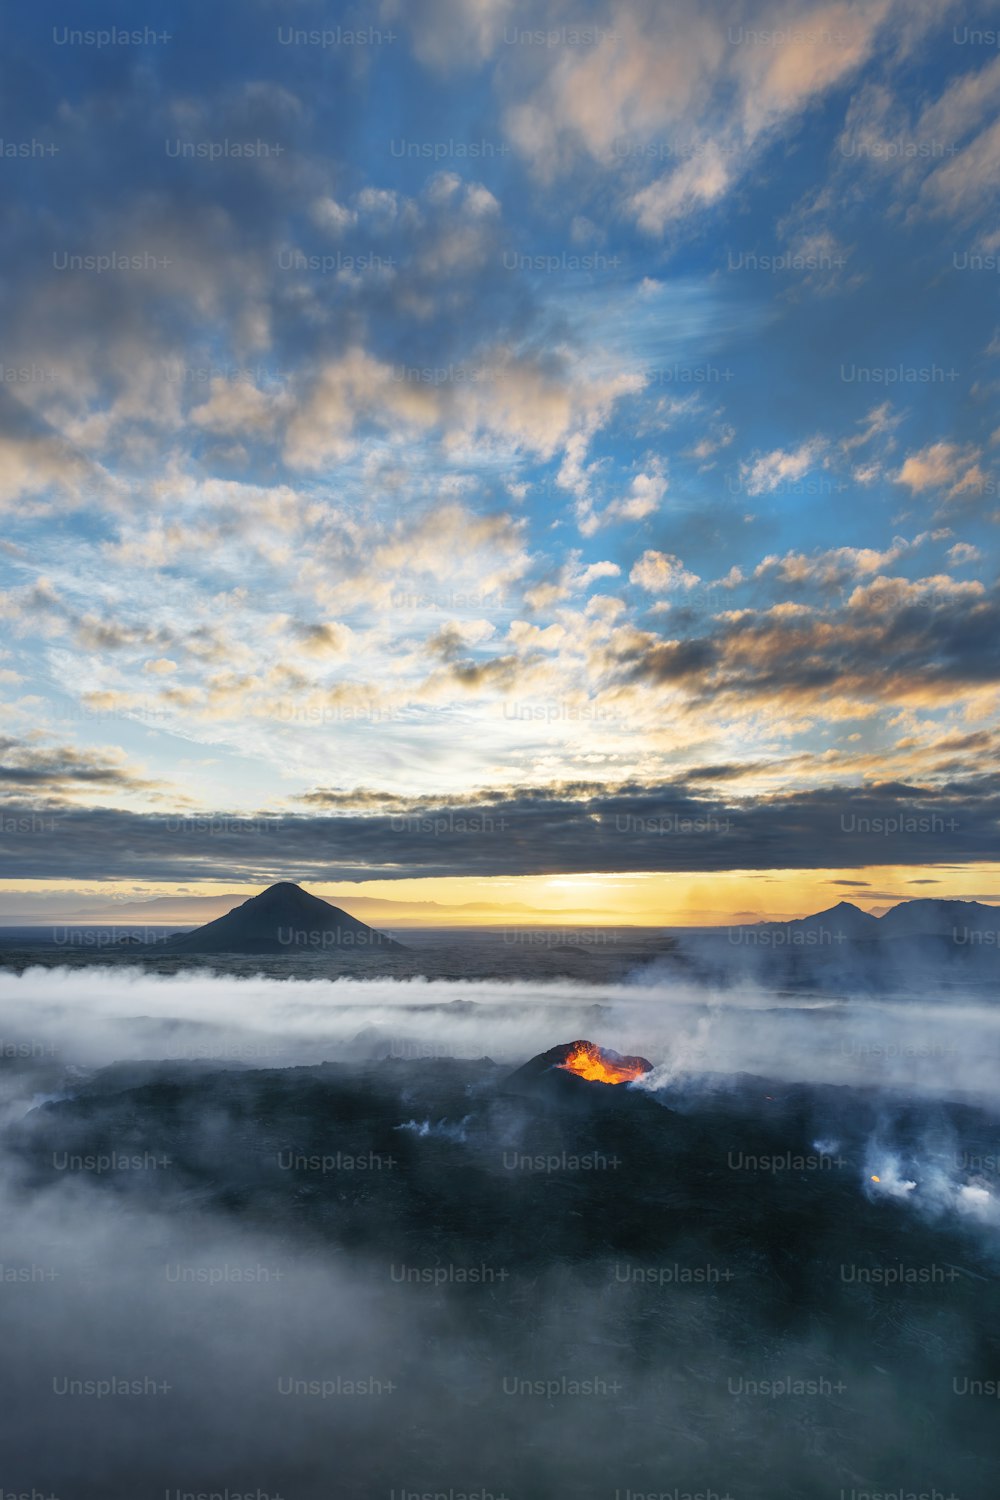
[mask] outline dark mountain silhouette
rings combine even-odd
[[[878,932],[879,937],[921,936],[935,935],[952,937],[963,932],[996,931],[1000,925],[1000,908],[979,902],[933,898],[926,898],[904,902],[888,911],[879,919]]]
[[[337,907],[309,893],[292,882],[278,882],[217,919],[157,946],[162,950],[179,953],[294,954],[328,951],[333,952],[402,951],[403,946]]]
[[[820,934],[860,941],[880,940],[903,937],[953,936],[956,930],[996,930],[1000,925],[1000,908],[979,902],[936,898],[921,898],[899,903],[878,917],[845,900],[822,912],[784,922],[765,921],[746,925],[751,929],[770,928]]]
[[[761,923],[760,926],[779,926],[808,932],[827,933],[853,939],[875,938],[879,936],[880,920],[847,901],[842,901],[830,909],[784,923]]]
[[[838,987],[849,993],[887,991],[912,992],[928,986],[995,983],[1000,951],[1000,908],[979,902],[930,898],[903,902],[878,917],[847,902],[808,917],[782,922],[764,922],[679,934],[678,943],[682,961],[691,963],[702,979],[724,978],[728,982],[749,977],[760,983],[793,988]]]

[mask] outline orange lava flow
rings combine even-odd
[[[610,1084],[617,1084],[631,1081],[642,1076],[648,1069],[639,1059],[625,1057],[615,1061],[594,1044],[580,1044],[558,1067],[570,1071],[587,1080]]]

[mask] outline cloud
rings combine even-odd
[[[314,201],[310,210],[313,219],[321,228],[325,229],[338,238],[358,223],[358,210],[343,206],[331,197],[323,197]]]
[[[404,0],[383,0],[381,18],[408,27],[415,55],[429,66],[446,73],[462,67],[475,67],[493,55],[502,42],[504,24],[515,11],[513,0],[420,0],[404,4]]]
[[[63,879],[185,880],[196,866],[202,879],[261,885],[281,878],[332,881],[429,876],[534,874],[540,871],[591,872],[866,868],[900,863],[901,846],[881,832],[907,818],[906,863],[996,862],[993,829],[1000,810],[1000,786],[994,773],[965,784],[820,785],[811,789],[731,797],[696,790],[682,778],[657,783],[542,785],[484,792],[465,798],[385,801],[379,794],[357,812],[335,811],[351,799],[336,789],[317,788],[305,798],[308,814],[192,817],[179,838],[177,820],[114,809],[60,808],[54,829],[47,829],[24,799],[5,808],[4,858],[25,880],[50,876],[56,856]]]
[[[603,578],[620,576],[621,570],[618,564],[605,560],[590,564],[583,568],[577,573],[572,575],[572,587],[585,590],[591,583]]]
[[[804,605],[778,605],[762,611],[743,610],[717,616],[713,633],[680,641],[664,641],[648,633],[635,632],[608,646],[605,660],[627,676],[657,683],[684,682],[696,699],[708,702],[730,697],[790,702],[799,699],[816,703],[817,711],[834,712],[834,696],[841,695],[862,714],[865,704],[945,703],[958,701],[972,688],[1000,682],[1000,661],[993,643],[993,632],[1000,623],[1000,594],[977,581],[959,582],[945,574],[912,581],[880,575],[857,587],[837,609],[819,611]]]
[[[495,627],[491,622],[484,620],[476,621],[453,621],[444,626],[428,639],[425,646],[426,651],[447,661],[456,661],[462,652],[472,646],[480,644],[494,635]]]
[[[277,418],[279,407],[274,397],[245,381],[232,381],[219,376],[211,381],[209,399],[203,404],[192,409],[189,415],[194,426],[229,435],[244,435],[250,433],[266,433],[272,429]]]
[[[899,470],[893,477],[895,482],[906,486],[916,495],[932,490],[945,490],[949,499],[971,490],[979,490],[984,487],[985,477],[978,465],[979,450],[972,445],[941,440],[928,445],[907,457]]]
[[[960,154],[955,160],[937,168],[925,182],[921,199],[937,214],[955,217],[978,215],[982,208],[983,199],[995,191],[1000,181],[998,158],[1000,154],[1000,121],[996,121]]]
[[[0,789],[4,798],[21,799],[27,791],[48,799],[55,805],[86,791],[148,792],[159,789],[157,783],[143,778],[132,770],[123,751],[82,749],[65,745],[44,745],[37,736],[27,743],[8,737],[0,738]],[[47,831],[54,832],[56,827],[50,820]]]
[[[700,581],[697,575],[684,567],[679,558],[649,548],[633,566],[629,575],[629,580],[651,593],[663,593],[676,589],[690,589]]]
[[[104,469],[79,450],[56,430],[21,404],[6,390],[0,388],[0,505],[8,507],[26,496],[42,498],[46,491],[53,491],[60,505],[83,505],[90,494],[102,487],[113,490],[113,482]]]
[[[276,47],[259,28],[182,80],[164,47],[133,70],[91,71],[70,47],[15,96],[6,140],[50,137],[60,151],[35,165],[3,244],[13,275],[5,309],[0,427],[10,534],[0,605],[18,650],[1,659],[10,720],[60,745],[78,715],[78,752],[113,770],[117,743],[141,742],[149,770],[127,773],[165,786],[180,761],[188,792],[209,807],[223,792],[244,808],[326,784],[332,732],[342,795],[357,775],[388,796],[425,777],[427,792],[591,774],[607,781],[672,774],[682,753],[711,767],[772,764],[812,786],[820,753],[843,776],[980,759],[976,745],[937,748],[928,722],[985,732],[995,716],[991,526],[972,502],[991,495],[989,325],[968,315],[981,289],[975,274],[951,274],[954,249],[987,247],[997,60],[949,40],[950,11],[924,4],[673,5],[624,0],[569,18],[561,6],[422,0],[376,19],[399,34],[380,49]],[[737,233],[741,244],[850,255],[868,279],[839,278],[835,309],[806,277],[726,275],[723,248]],[[837,381],[836,358],[915,361],[932,326],[935,362],[960,372],[948,387]],[[168,158],[163,141],[276,141],[280,157],[208,161]],[[134,271],[56,270],[53,252],[135,251]],[[961,541],[911,523],[925,499],[962,517]],[[937,141],[957,151],[903,159],[882,149]],[[95,801],[147,799],[96,781]],[[538,719],[503,717],[510,696]]]
[[[967,543],[956,543],[949,548],[946,555],[953,566],[966,566],[982,560],[984,554],[977,546]]]
[[[352,457],[366,431],[374,429],[415,437],[432,432],[438,433],[446,450],[470,449],[477,439],[486,434],[543,459],[552,456],[560,446],[586,441],[586,436],[602,423],[618,398],[642,386],[640,377],[627,375],[594,379],[578,376],[557,359],[539,359],[499,347],[482,356],[481,377],[465,383],[410,380],[406,368],[389,365],[356,347],[322,367],[288,419],[284,455],[294,467],[315,471],[331,460]]]
[[[672,9],[670,30],[663,30],[655,7],[643,0],[616,0],[604,29],[595,26],[592,46],[556,49],[532,66],[497,66],[496,77],[508,137],[542,183],[573,177],[582,159],[618,178],[620,205],[646,234],[661,236],[674,225],[716,206],[743,181],[759,153],[825,95],[854,76],[871,57],[895,9],[888,0],[793,7],[773,5],[749,20],[735,5],[713,13],[687,2]],[[651,176],[648,168],[665,159],[671,163],[667,170]],[[553,6],[551,20],[554,27],[564,18]]]
[[[773,555],[764,558],[754,571],[754,578],[778,577],[785,584],[814,584],[824,587],[835,587],[857,578],[876,574],[909,554],[928,540],[930,533],[922,533],[910,541],[898,537],[890,547],[881,550],[873,548],[840,547],[812,554],[790,553],[780,557]]]
[[[902,416],[894,411],[890,402],[886,401],[869,411],[857,424],[862,428],[860,432],[842,440],[840,445],[842,452],[851,453],[861,446],[866,446],[877,438],[889,438],[902,422]]]
[[[604,514],[605,519],[641,520],[657,511],[668,487],[668,480],[657,468],[650,473],[640,473],[633,478],[627,495],[610,503]]]
[[[757,495],[772,492],[783,484],[800,479],[820,462],[826,449],[825,441],[818,437],[807,440],[792,450],[776,449],[741,464],[740,469],[742,479],[748,494]]]
[[[688,162],[633,195],[629,205],[639,227],[651,235],[661,235],[673,220],[689,216],[717,202],[730,188],[733,178],[731,162],[724,157],[716,144],[709,142],[701,156]]]
[[[294,626],[294,634],[302,650],[310,655],[324,658],[344,656],[351,648],[355,633],[349,627],[337,621],[299,623]]]

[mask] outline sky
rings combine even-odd
[[[279,0],[155,6],[100,4],[7,13],[0,59],[3,284],[0,293],[1,912],[18,916],[174,893],[246,892],[285,877],[320,891],[460,903],[523,902],[571,917],[603,910],[654,921],[715,920],[940,894],[999,901],[997,471],[1000,52],[988,9],[926,0],[807,4],[400,0],[356,8]]]

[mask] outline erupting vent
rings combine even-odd
[[[558,1066],[587,1080],[607,1084],[619,1084],[629,1082],[652,1070],[651,1065],[646,1059],[634,1056],[622,1056],[612,1051],[603,1049],[590,1042],[580,1042],[575,1044],[565,1059]]]

